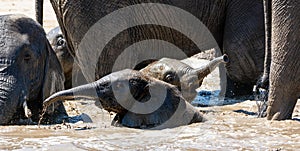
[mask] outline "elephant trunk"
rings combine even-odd
[[[35,6],[36,20],[39,24],[40,23],[41,26],[43,26],[43,0],[35,0]]]
[[[96,90],[95,82],[93,83],[92,83],[76,87],[66,90],[61,91],[54,94],[49,97],[43,102],[44,106],[48,106],[51,104],[60,100],[74,100],[87,99],[96,100],[98,97],[96,93],[95,94]]]
[[[202,84],[204,78],[209,74],[221,63],[228,63],[229,61],[227,54],[222,56],[214,59],[211,62],[203,67],[202,67],[195,69],[190,70],[189,72],[182,77],[181,78],[181,82],[180,86],[182,93],[184,97],[188,102],[192,102],[197,94],[196,89],[200,87]]]
[[[15,88],[17,88],[16,83],[16,79],[13,77],[5,77],[1,76],[0,79],[0,125],[7,124],[12,120],[14,115],[17,111],[17,110],[19,103],[18,93],[19,91]]]
[[[224,55],[214,59],[213,60],[208,63],[210,64],[208,64],[203,67],[201,67],[197,69],[195,69],[197,73],[199,81],[201,79],[203,79],[209,74],[221,63],[228,63],[229,61],[229,59],[227,55],[226,54]]]
[[[43,102],[44,106],[44,110],[51,104],[60,100],[64,101],[65,100],[78,100],[83,99],[100,101],[100,104],[96,102],[96,105],[108,111],[108,112],[123,113],[126,111],[116,100],[114,96],[114,95],[110,81],[108,81],[100,79],[101,80],[99,80],[95,82],[83,85],[66,90],[61,91],[54,94],[49,97]]]

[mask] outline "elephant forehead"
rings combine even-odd
[[[109,78],[111,82],[118,81],[125,81],[123,80],[127,81],[133,78],[138,77],[142,77],[141,73],[137,71],[129,69],[124,69],[126,70],[117,71],[119,72],[114,72],[105,77],[102,78],[103,80],[106,79],[108,80]]]
[[[10,34],[2,34],[1,32],[0,41],[0,52],[2,57],[7,56],[8,56],[14,57],[15,54],[25,46],[29,46],[30,44],[29,39],[27,34],[14,33]]]
[[[49,32],[46,36],[51,45],[54,46],[58,45],[57,43],[59,39],[59,38],[63,38],[63,35],[60,29],[60,27],[57,27],[53,29],[49,31]]]
[[[148,71],[155,73],[165,73],[165,72],[174,70],[175,69],[171,67],[168,63],[162,62],[158,62],[156,63],[151,66],[150,65],[150,70]]]
[[[161,77],[162,79],[164,75],[167,71],[168,72],[174,71],[174,68],[167,63],[160,60],[160,61],[155,62],[149,65],[140,71],[146,75],[157,78],[161,79]]]
[[[62,33],[59,26],[57,27],[53,28],[55,29],[50,30],[46,36],[47,36],[47,39],[51,40],[57,37],[58,36],[62,35]]]
[[[25,18],[25,16],[21,15],[8,15],[4,16],[0,16],[0,52],[2,57],[16,57],[17,53],[25,48],[34,49],[36,49],[35,52],[39,52],[44,45],[45,44],[41,41],[44,41],[43,34],[41,31],[40,27],[36,25],[34,21],[31,19]]]
[[[142,70],[142,72],[143,72],[150,76],[160,79],[162,79],[165,74],[170,72],[178,74],[176,75],[179,76],[185,75],[183,74],[185,73],[184,69],[190,68],[189,66],[179,60],[167,58],[163,58],[156,62],[151,64]]]
[[[2,28],[6,31],[10,31],[10,32],[18,34],[18,33],[24,35],[28,35],[29,42],[30,40],[31,42],[38,41],[42,41],[46,38],[44,30],[37,22],[30,18],[23,15],[17,14],[15,15],[5,15],[0,17],[0,28]]]

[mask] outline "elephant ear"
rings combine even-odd
[[[48,41],[46,41],[46,49],[47,49],[46,53],[47,53],[44,72],[44,81],[42,91],[43,100],[44,100],[56,92],[60,91],[64,89],[64,76],[62,68],[60,63],[56,55],[50,45]],[[55,124],[58,123],[62,123],[68,115],[67,114],[63,104],[62,100],[52,104],[51,107],[48,107],[44,116],[42,123],[51,123]]]
[[[63,90],[64,90],[64,77],[63,70],[59,61],[55,53],[51,47],[48,41],[46,41],[46,47],[47,51],[45,52],[47,53],[46,60],[45,64],[46,63],[44,71],[44,75],[43,92],[43,99],[45,99],[56,92]]]

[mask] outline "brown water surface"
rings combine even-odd
[[[95,107],[91,101],[83,106],[78,102],[80,110],[90,115],[95,123],[84,123],[80,122],[73,124],[44,126],[0,126],[0,149],[11,150],[16,149],[27,150],[37,149],[54,150],[64,148],[68,150],[78,150],[82,149],[87,150],[145,150],[164,150],[168,149],[173,150],[175,149],[184,150],[271,150],[281,149],[286,150],[296,150],[300,148],[300,132],[299,109],[299,102],[294,120],[278,121],[268,121],[265,119],[259,119],[248,114],[256,111],[256,105],[254,101],[247,101],[241,103],[225,106],[202,108],[198,108],[207,111],[205,115],[207,121],[203,123],[199,123],[175,128],[160,130],[145,130],[133,129],[122,127],[114,127],[109,125],[112,118],[110,114]]]
[[[82,114],[85,122],[91,119],[94,123],[88,123],[78,122],[74,124],[47,125],[37,126],[0,126],[0,149],[15,150],[31,150],[33,149],[54,150],[63,148],[67,150],[163,150],[173,150],[177,149],[182,150],[280,150],[298,150],[300,147],[300,102],[299,100],[294,113],[294,120],[278,121],[268,121],[264,118],[256,118],[257,105],[255,101],[248,100],[230,105],[197,108],[202,110],[207,121],[203,123],[198,123],[169,129],[157,130],[147,130],[133,129],[122,127],[114,127],[110,125],[114,115],[102,110],[95,106],[93,101],[65,102],[65,105],[68,110],[70,116],[73,116]],[[218,72],[216,71],[205,79],[204,84],[201,88],[212,90],[216,87],[216,82],[218,82]]]
[[[206,122],[200,123],[168,129],[158,130],[145,130],[133,129],[109,126],[113,116],[95,106],[93,101],[81,102],[64,102],[71,116],[79,115],[85,112],[85,121],[89,121],[89,116],[93,121],[93,123],[88,123],[78,122],[74,124],[48,125],[43,125],[39,127],[34,125],[28,126],[0,126],[0,150],[100,150],[281,150],[300,150],[300,105],[299,100],[293,116],[293,120],[279,121],[268,121],[265,119],[259,119],[254,115],[257,110],[256,101],[247,101],[231,105],[199,108],[201,110],[205,111]],[[0,0],[0,14],[15,13],[23,13],[34,18],[34,0]],[[48,1],[45,1],[45,25],[46,31],[56,26],[55,15]],[[216,72],[208,77],[201,89],[214,90],[218,90],[218,74]]]

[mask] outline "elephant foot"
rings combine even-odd
[[[271,98],[268,100],[269,102],[267,110],[267,119],[270,120],[281,120],[292,119],[292,114],[295,106],[297,102],[297,98],[299,97],[288,98],[284,97],[280,97],[280,100],[279,97],[275,96],[275,98]],[[271,94],[270,95],[271,97]]]

